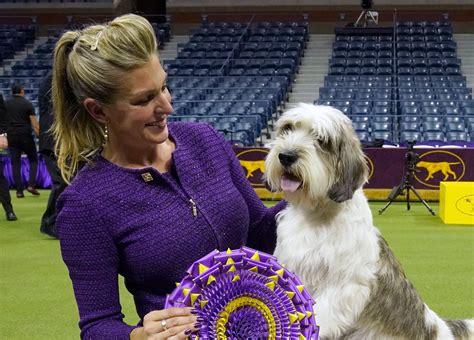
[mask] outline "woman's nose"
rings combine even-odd
[[[171,101],[171,96],[168,91],[164,91],[160,93],[160,94],[157,98],[155,110],[157,113],[161,113],[170,114],[173,110],[172,104]]]

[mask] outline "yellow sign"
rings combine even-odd
[[[445,224],[461,224],[474,225],[474,182],[440,182],[440,196],[439,215]]]

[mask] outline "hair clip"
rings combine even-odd
[[[95,41],[94,45],[91,46],[91,50],[96,50],[98,45],[99,40],[103,32],[104,31],[100,31],[97,35],[96,37],[96,41]]]

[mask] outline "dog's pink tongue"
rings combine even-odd
[[[281,181],[280,185],[283,191],[286,192],[295,192],[299,187],[301,183],[301,181],[300,181],[295,178],[290,178],[286,176],[281,177]]]

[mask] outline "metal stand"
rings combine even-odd
[[[406,189],[406,194],[407,210],[410,210],[410,191],[412,191],[424,205],[434,217],[435,213],[423,198],[419,194],[416,190],[411,183],[412,178],[414,177],[414,173],[415,169],[412,169],[406,169],[401,184],[398,186],[393,188],[392,192],[388,196],[389,201],[384,207],[379,210],[379,215],[383,213],[390,205],[394,200],[397,197],[402,194]]]
[[[369,20],[373,21],[377,26],[378,24],[378,16],[376,17],[373,12],[368,9],[364,9],[360,14],[357,20],[354,25],[356,28],[363,19],[364,25],[364,27],[366,27]]]

